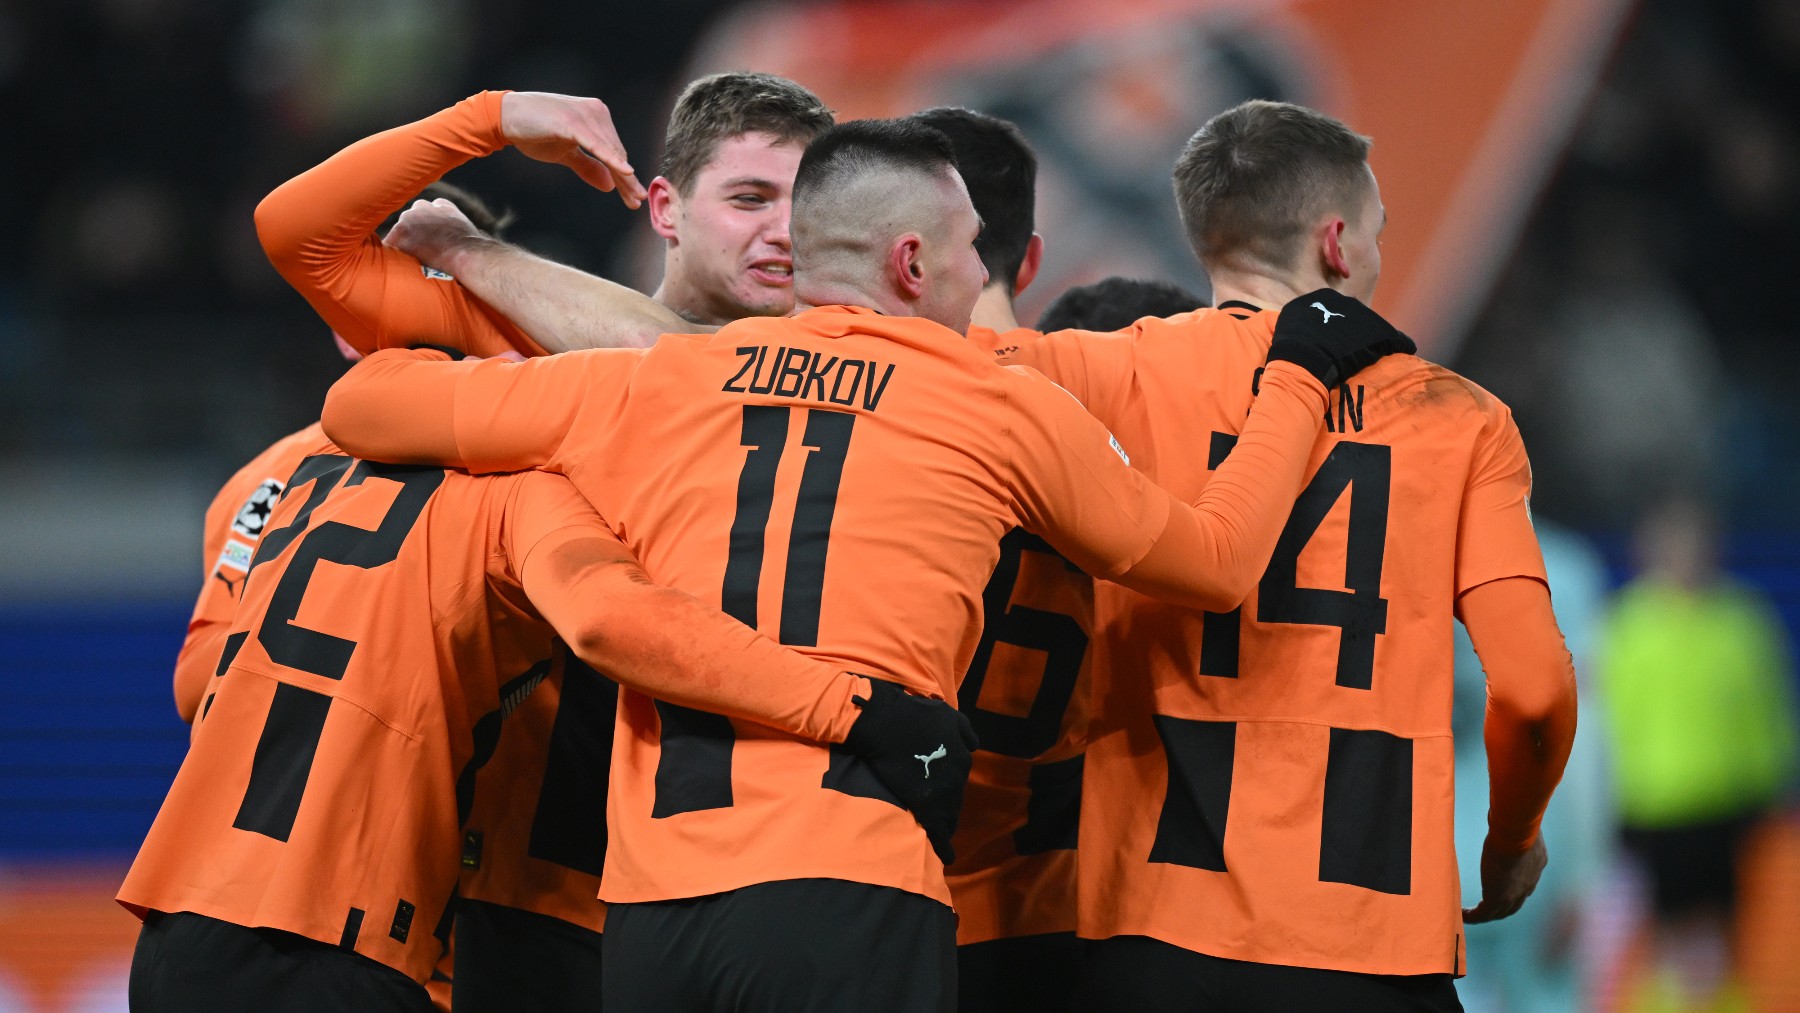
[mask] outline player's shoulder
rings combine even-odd
[[[1485,426],[1512,425],[1511,409],[1499,398],[1474,381],[1442,365],[1416,355],[1395,354],[1387,356],[1350,379],[1350,383],[1364,382],[1380,389],[1384,397],[1403,407],[1468,418]]]

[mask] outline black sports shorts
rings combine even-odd
[[[1082,1010],[1139,1013],[1195,1013],[1202,1011],[1232,1011],[1236,1013],[1281,1013],[1316,1010],[1338,1013],[1375,1013],[1381,1011],[1462,1011],[1451,974],[1380,975],[1233,960],[1205,955],[1147,937],[1121,936],[1088,942]]]
[[[744,1013],[954,1013],[956,997],[955,917],[950,908],[930,898],[896,889],[838,880],[802,879],[759,884],[724,893],[669,902],[616,904],[609,908],[604,939],[605,955],[604,1004],[607,1010],[708,1013],[719,1009]]]
[[[994,940],[957,947],[959,1013],[1056,1013],[1077,1010],[1082,954],[1080,942],[1072,932],[1034,935]]]
[[[337,1013],[432,1013],[427,989],[401,972],[362,955],[291,933],[265,928],[250,928],[196,914],[151,912],[146,918],[135,949],[127,990],[132,1013]]]
[[[545,1013],[569,1010],[595,1011],[601,1008],[602,935],[584,927],[538,913],[462,898],[455,916],[455,969],[452,996],[453,1013]]]
[[[1728,915],[1736,910],[1738,895],[1737,878],[1741,848],[1760,815],[1754,813],[1683,826],[1663,828],[1624,827],[1621,835],[1626,848],[1642,863],[1650,881],[1653,907],[1660,917],[1678,917],[1708,910]]]

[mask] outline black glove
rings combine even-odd
[[[1326,287],[1292,299],[1280,311],[1268,360],[1293,362],[1310,372],[1329,389],[1388,354],[1417,352],[1412,340],[1358,300]]]
[[[852,697],[863,710],[849,731],[844,745],[871,767],[881,782],[892,792],[926,832],[937,855],[947,866],[955,859],[951,839],[955,831],[977,739],[969,719],[947,702],[908,693],[895,682],[869,677],[872,689],[868,699]]]

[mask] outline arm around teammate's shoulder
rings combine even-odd
[[[1301,482],[1309,452],[1322,424],[1326,391],[1312,376],[1292,365],[1275,364],[1266,372],[1261,395],[1236,449],[1195,505],[1183,504],[1129,466],[1129,451],[1068,395],[1023,371],[1016,392],[1018,413],[1009,428],[1021,522],[1091,574],[1173,603],[1215,611],[1227,610],[1242,601],[1264,569]]]

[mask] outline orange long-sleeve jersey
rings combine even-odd
[[[248,926],[277,928],[364,954],[424,982],[440,953],[444,910],[457,881],[462,824],[471,809],[475,775],[509,712],[548,676],[558,630],[580,655],[648,693],[762,720],[823,741],[840,741],[859,712],[850,699],[865,681],[790,652],[684,595],[648,584],[599,516],[562,478],[536,473],[481,479],[440,469],[354,461],[329,446],[295,470],[259,544],[218,668],[223,673],[175,782],[118,896],[132,910],[190,911]],[[585,670],[564,678],[597,679]]]
[[[1288,364],[1270,366],[1236,466],[1191,510],[1128,469],[1114,440],[1065,393],[1030,372],[1001,369],[957,334],[931,323],[849,307],[819,307],[794,318],[741,320],[710,336],[668,335],[650,351],[587,351],[517,363],[450,363],[434,352],[383,352],[358,365],[331,391],[325,430],[358,452],[392,459],[453,461],[478,472],[540,466],[566,474],[604,513],[655,580],[690,592],[813,656],[949,699],[977,644],[982,586],[995,566],[1000,538],[1016,525],[1036,532],[1087,569],[1210,600],[1239,596],[1260,571],[1323,410],[1322,388]],[[692,897],[788,878],[838,878],[899,888],[949,902],[941,867],[919,828],[850,756],[622,690],[608,808],[611,837],[601,896],[612,903]]]
[[[382,245],[374,230],[450,169],[508,146],[500,127],[502,92],[482,92],[430,117],[362,139],[272,191],[254,213],[259,238],[273,266],[344,340],[363,353],[420,343],[450,343],[472,355],[489,356],[512,349],[532,356],[543,352],[526,334],[445,275],[425,269],[415,258]]]
[[[1543,572],[1527,505],[1531,472],[1506,406],[1455,373],[1411,356],[1392,356],[1332,391],[1302,490],[1257,589],[1237,609],[1203,612],[1171,607],[1109,584],[1096,591],[1095,717],[1087,757],[1079,843],[1079,923],[1082,936],[1146,935],[1196,951],[1236,959],[1389,974],[1461,972],[1463,945],[1452,829],[1451,622],[1458,600],[1486,584],[1522,579],[1541,587]],[[1270,341],[1276,314],[1228,304],[1106,334],[1064,332],[1014,343],[1002,360],[1033,365],[1070,390],[1132,449],[1133,465],[1181,498],[1197,496],[1232,459]],[[1561,662],[1510,671],[1496,696],[1533,699],[1573,718],[1565,651]],[[1548,797],[1555,776],[1514,801],[1512,834],[1527,834]],[[1566,750],[1573,720],[1548,722],[1549,751]],[[1500,706],[1489,734],[1506,738],[1509,707]]]
[[[176,661],[173,684],[176,707],[183,721],[193,724],[205,703],[252,558],[271,513],[285,488],[287,479],[303,459],[330,446],[317,422],[276,442],[238,470],[219,490],[205,513],[202,536],[205,579]]]

